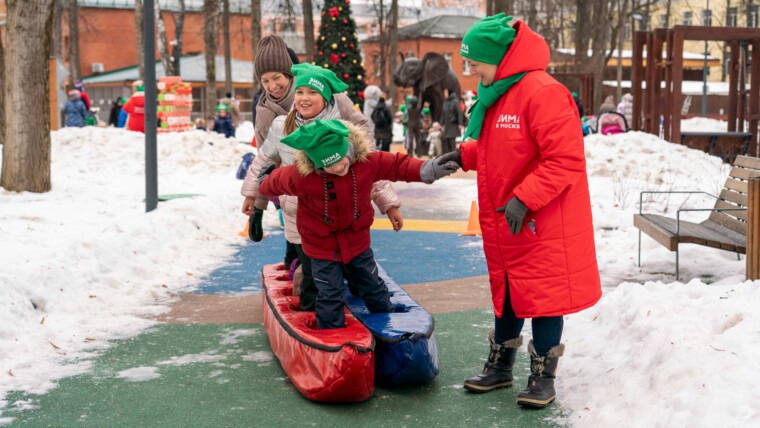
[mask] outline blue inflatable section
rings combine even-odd
[[[434,321],[431,315],[408,295],[399,285],[388,276],[384,269],[378,266],[380,277],[388,287],[392,302],[397,310],[393,313],[369,313],[362,299],[347,290],[346,303],[349,309],[373,334],[376,340],[375,353],[375,382],[380,385],[397,386],[423,383],[431,381],[439,372],[439,362],[434,332]]]

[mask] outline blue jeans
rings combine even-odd
[[[560,343],[563,327],[563,316],[556,316],[554,317],[540,317],[532,319],[533,339],[533,344],[538,355],[543,356],[547,355],[550,349]],[[495,327],[494,338],[495,342],[500,344],[519,336],[524,324],[525,319],[517,318],[511,304],[508,281],[507,283],[504,304],[501,318],[495,317]]]

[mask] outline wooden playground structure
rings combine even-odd
[[[660,135],[660,117],[662,121],[663,139],[676,143],[690,140],[690,136],[681,134],[681,118],[683,70],[683,48],[685,40],[702,41],[725,41],[730,52],[729,66],[728,121],[728,133],[715,133],[715,141],[729,139],[742,143],[748,138],[749,142],[743,150],[737,143],[736,154],[760,154],[760,143],[757,126],[760,122],[760,60],[750,60],[760,58],[760,29],[749,28],[689,26],[676,26],[672,28],[659,28],[652,31],[636,31],[634,41],[632,80],[633,108],[632,129]],[[747,88],[747,74],[749,74],[749,88]],[[745,130],[745,122],[750,127]],[[643,89],[642,82],[647,82]]]

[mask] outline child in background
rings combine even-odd
[[[442,134],[441,123],[435,122],[431,125],[428,135],[429,148],[428,153],[429,156],[434,156],[436,157],[442,155],[442,142],[441,138]]]
[[[207,131],[206,125],[206,121],[202,118],[197,118],[194,123],[195,123],[195,128],[196,130]]]
[[[365,132],[340,120],[317,120],[312,124],[303,126],[279,141],[297,150],[295,164],[275,169],[273,162],[263,166],[259,174],[259,192],[266,196],[289,195],[298,196],[297,228],[301,236],[303,249],[311,260],[312,273],[318,292],[315,306],[317,323],[320,329],[332,329],[345,327],[344,306],[345,287],[343,273],[345,269],[349,281],[372,313],[391,312],[393,308],[387,288],[378,276],[378,270],[370,245],[370,227],[373,223],[374,211],[369,200],[373,183],[382,180],[431,183],[456,171],[459,165],[454,161],[444,162],[439,159],[420,161],[406,155],[370,150],[374,143],[368,139]]]
[[[235,128],[232,121],[231,117],[228,113],[228,106],[223,104],[219,104],[216,108],[218,112],[218,116],[214,119],[213,131],[219,133],[224,134],[226,138],[235,137]]]

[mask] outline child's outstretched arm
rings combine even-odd
[[[270,162],[262,167],[258,177],[259,185],[259,193],[271,197],[284,195],[301,196],[302,183],[301,176],[294,165],[279,168],[275,168],[274,163]]]
[[[410,182],[415,181],[419,181],[430,184],[439,179],[454,173],[461,167],[461,163],[453,159],[451,152],[440,157],[422,162],[422,161],[412,158],[405,154],[392,154],[385,152],[378,152],[379,158],[379,167],[377,173],[376,180],[405,181]]]

